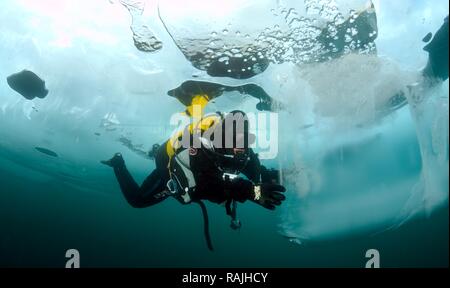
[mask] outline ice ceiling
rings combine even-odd
[[[41,182],[55,177],[77,187],[99,193],[111,193],[104,187],[113,187],[109,171],[99,165],[99,160],[107,158],[117,151],[123,151],[129,164],[145,174],[153,167],[153,162],[141,157],[154,143],[164,141],[175,128],[169,124],[170,116],[185,109],[176,99],[167,96],[167,92],[188,79],[206,80],[232,85],[253,82],[263,87],[271,96],[284,104],[285,109],[279,111],[279,151],[277,159],[270,160],[270,166],[281,168],[289,194],[285,206],[281,209],[280,232],[294,239],[320,239],[362,231],[378,231],[399,225],[413,216],[430,212],[448,202],[448,80],[432,87],[420,86],[420,70],[426,65],[427,57],[422,39],[428,32],[435,32],[448,14],[448,2],[443,0],[421,1],[373,1],[373,5],[362,0],[312,1],[265,0],[193,1],[171,0],[158,1],[56,0],[2,1],[0,12],[2,26],[0,35],[1,79],[24,69],[32,70],[44,79],[50,92],[45,99],[26,100],[9,88],[5,81],[0,81],[0,166],[22,176]],[[210,105],[212,111],[240,108],[255,113],[256,100],[230,92]],[[390,110],[389,101],[398,91],[404,91],[407,105]],[[40,153],[33,147],[45,147],[58,153],[58,158]]]

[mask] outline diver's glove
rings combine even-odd
[[[125,166],[125,163],[121,153],[116,153],[112,158],[108,160],[104,160],[100,161],[102,164],[109,166],[113,168],[120,168]]]
[[[268,209],[273,210],[275,209],[275,206],[281,205],[281,202],[285,200],[285,196],[282,193],[286,191],[285,187],[281,185],[269,183],[262,183],[255,185],[251,181],[238,177],[231,181],[230,180],[226,186],[227,190],[231,190],[232,192],[231,198],[239,202],[244,202],[245,200],[249,200],[254,202]]]
[[[281,185],[275,184],[266,183],[262,183],[253,186],[253,198],[250,200],[260,205],[269,210],[274,210],[276,205],[277,206],[281,205],[281,202],[285,200],[285,196],[282,193],[286,191],[285,187]]]

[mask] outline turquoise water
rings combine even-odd
[[[430,85],[419,76],[428,59],[422,39],[428,32],[435,32],[448,14],[448,3],[444,0],[373,2],[373,8],[364,1],[276,1],[268,0],[218,1],[213,5],[197,0],[190,5],[177,0],[157,1],[84,1],[20,0],[1,3],[0,16],[4,25],[0,38],[0,137],[0,267],[65,267],[67,249],[78,249],[82,267],[365,267],[365,252],[371,248],[380,251],[381,267],[448,267],[448,80]],[[243,224],[239,231],[233,231],[224,207],[207,202],[214,252],[208,251],[204,237],[201,211],[197,205],[183,205],[171,198],[146,209],[133,209],[124,199],[111,169],[99,163],[120,151],[137,182],[141,183],[156,166],[145,154],[154,144],[164,142],[178,126],[172,121],[186,107],[166,93],[187,80],[209,81],[231,86],[255,84],[264,89],[277,105],[270,113],[257,114],[257,98],[230,91],[208,104],[207,112],[241,109],[255,116],[276,116],[276,124],[256,122],[255,132],[266,132],[277,155],[262,160],[264,165],[282,170],[287,199],[274,213],[249,202],[238,206],[238,215]],[[49,93],[45,98],[28,100],[12,90],[3,79],[24,69],[32,70],[45,80]],[[230,57],[229,53],[263,64],[250,67],[258,72],[253,78],[214,77],[208,67],[215,58]],[[344,39],[325,40],[323,27],[345,31]],[[347,28],[354,15],[364,15],[361,30]],[[404,92],[403,107],[393,106],[391,97],[400,91]],[[336,45],[337,50],[323,51],[323,43]],[[354,46],[365,40],[371,42],[363,48]],[[255,147],[262,156],[268,147]],[[297,41],[305,35],[308,41]]]
[[[364,267],[366,260],[365,253],[369,248],[379,249],[382,267],[448,267],[448,209],[438,210],[427,219],[416,220],[398,229],[376,235],[367,234],[354,237],[308,244],[301,246],[289,242],[277,233],[277,213],[267,212],[250,205],[239,207],[243,226],[240,232],[232,231],[222,209],[209,205],[212,238],[216,251],[208,252],[202,233],[201,212],[197,206],[181,206],[174,200],[168,200],[160,205],[142,210],[131,209],[123,200],[117,187],[111,196],[95,195],[71,188],[56,180],[46,184],[24,182],[21,178],[2,170],[2,185],[9,188],[1,193],[1,214],[2,240],[0,246],[0,267],[65,267],[65,251],[70,248],[78,248],[82,267]]]

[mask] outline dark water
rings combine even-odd
[[[415,220],[398,229],[376,235],[366,235],[334,241],[305,244],[301,246],[291,243],[277,233],[278,213],[265,211],[252,204],[241,205],[239,212],[244,225],[240,232],[229,229],[229,219],[225,216],[223,207],[209,205],[212,238],[216,251],[211,253],[206,248],[202,232],[202,221],[200,209],[196,205],[182,206],[172,198],[151,208],[137,209],[129,207],[122,197],[117,186],[107,193],[95,193],[77,190],[63,183],[56,181],[34,183],[16,176],[5,170],[0,170],[1,191],[0,196],[0,267],[65,267],[65,250],[73,248],[80,250],[81,267],[365,267],[365,252],[372,248],[380,250],[381,267],[448,267],[448,251],[449,243],[448,226],[449,208],[439,210],[429,217]]]

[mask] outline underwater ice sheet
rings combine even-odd
[[[121,150],[129,166],[147,175],[154,166],[153,162],[142,157],[154,144],[164,142],[175,129],[170,124],[170,116],[184,110],[184,106],[166,93],[196,75],[197,79],[235,87],[244,84],[238,79],[249,78],[285,107],[279,112],[279,144],[277,158],[269,160],[269,166],[281,168],[284,183],[288,189],[286,201],[279,210],[280,233],[294,242],[339,237],[364,231],[374,233],[397,227],[414,216],[427,214],[448,203],[448,80],[430,88],[422,84],[421,71],[426,64],[427,56],[422,40],[427,33],[437,31],[448,12],[447,1],[374,1],[372,5],[366,1],[292,1],[272,0],[222,1],[223,6],[206,4],[214,1],[149,1],[143,12],[124,8],[123,1],[49,1],[17,0],[1,4],[2,32],[0,36],[0,56],[5,59],[0,68],[0,80],[22,69],[38,71],[53,92],[44,99],[22,100],[2,80],[0,89],[0,166],[22,176],[40,180],[59,178],[80,188],[109,196],[120,193],[111,189],[111,172],[98,163]],[[228,111],[239,108],[249,112],[256,112],[256,99],[230,91],[208,105],[209,111]],[[53,161],[41,161],[42,155],[32,147],[52,147],[60,156]],[[401,90],[408,102],[393,110],[387,103]],[[142,13],[154,16],[147,22],[137,22],[135,15]],[[228,72],[227,64],[233,61],[235,71]],[[135,33],[134,42],[130,35],[130,22]],[[134,25],[149,28],[137,32]],[[153,54],[143,53],[137,49],[158,52]],[[216,62],[218,70],[208,69]]]
[[[135,45],[137,49],[143,52],[156,52],[163,48],[163,43],[156,37],[152,31],[145,22],[146,18],[142,15],[144,11],[146,2],[142,0],[138,1],[134,0],[120,0],[121,4],[128,9],[132,19],[130,28],[133,34],[133,40]]]
[[[369,0],[351,1],[352,5],[341,7],[339,1],[275,1],[271,0],[245,1],[229,1],[225,4],[218,5],[213,1],[198,1],[190,2],[175,0],[159,2],[159,15],[167,30],[175,43],[195,68],[206,70],[209,75],[238,78],[249,78],[265,71],[270,63],[292,62],[297,64],[326,61],[348,53],[372,53],[376,48],[374,41],[377,36],[377,20],[374,8]],[[255,17],[265,21],[254,21]]]

